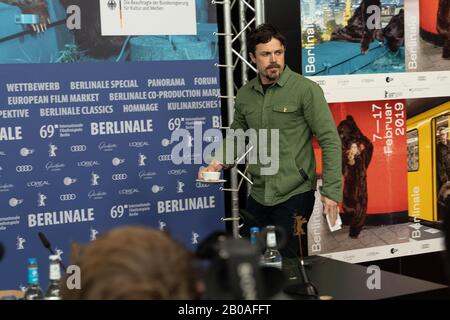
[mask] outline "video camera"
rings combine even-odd
[[[234,299],[247,300],[269,299],[280,293],[284,283],[284,276],[281,270],[260,266],[259,261],[260,254],[256,248],[250,244],[247,240],[228,237],[221,233],[217,232],[205,239],[199,246],[197,252],[198,258],[209,260],[209,265],[204,276],[206,288],[205,299],[222,299],[229,300]]]

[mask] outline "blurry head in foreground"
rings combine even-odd
[[[191,253],[167,234],[161,231],[140,227],[133,227],[129,226],[112,230],[104,234],[96,240],[81,248],[79,254],[74,257],[73,263],[79,266],[81,270],[81,289],[70,290],[63,286],[62,299],[93,299],[97,300],[122,299],[196,299],[195,280]]]

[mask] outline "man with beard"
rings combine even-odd
[[[273,225],[283,228],[287,235],[287,245],[279,251],[285,257],[297,256],[299,251],[298,240],[293,234],[294,217],[298,214],[309,220],[315,203],[316,175],[316,165],[312,143],[313,136],[316,136],[323,152],[323,184],[321,190],[324,213],[329,215],[333,226],[338,214],[338,203],[342,197],[341,164],[341,142],[332,116],[322,90],[319,85],[292,71],[285,63],[286,38],[271,24],[262,24],[247,35],[247,45],[251,60],[257,67],[258,75],[239,90],[236,97],[234,119],[231,129],[254,130],[265,129],[269,131],[268,135],[272,136],[272,130],[278,130],[278,141],[271,140],[271,143],[279,143],[279,155],[271,154],[272,158],[278,156],[276,160],[279,165],[277,172],[270,174],[262,170],[267,168],[260,157],[256,164],[249,163],[249,171],[253,180],[251,194],[247,202],[247,210],[261,227]],[[235,146],[234,138],[229,135],[209,166],[199,171],[198,178],[202,180],[204,171],[219,171],[233,164],[228,162],[227,152]],[[244,235],[248,236],[251,225],[244,224]],[[301,252],[306,252],[306,238],[305,234]],[[257,150],[261,151],[260,143]],[[271,146],[266,147],[271,150]]]

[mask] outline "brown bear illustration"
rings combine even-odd
[[[367,184],[367,170],[371,160],[373,152],[373,145],[369,139],[363,134],[356,124],[352,116],[347,116],[347,118],[339,123],[338,130],[342,143],[342,173],[344,177],[343,205],[344,215],[350,216],[350,229],[349,236],[353,238],[358,237],[365,223],[367,212],[368,197]]]
[[[387,41],[387,45],[390,51],[396,52],[400,47],[404,45],[404,11],[402,8],[397,15],[393,16],[387,26],[383,30],[383,34]]]
[[[331,36],[331,40],[336,41],[340,41],[361,42],[361,53],[365,54],[368,52],[370,44],[375,40],[384,45],[385,39],[386,38],[389,50],[395,52],[404,44],[404,13],[402,9],[397,15],[392,17],[388,25],[383,29],[377,29],[368,25],[368,21],[374,13],[370,10],[367,9],[372,6],[377,6],[381,13],[381,4],[380,0],[362,0],[359,6],[355,11],[345,27],[337,29]]]

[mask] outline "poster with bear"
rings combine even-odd
[[[406,109],[405,100],[387,100],[344,103],[332,103],[330,106],[342,144],[342,164],[343,200],[340,206],[340,214],[343,224],[340,230],[331,232],[324,222],[320,200],[316,203],[313,214],[308,225],[308,234],[309,254],[331,255],[351,262],[372,260],[382,257],[378,250],[370,250],[370,248],[385,246],[387,250],[393,245],[409,241],[410,231],[408,223],[407,169],[406,156]],[[321,153],[319,145],[315,143],[318,176],[321,177]],[[320,199],[319,194],[316,194],[316,199]]]

